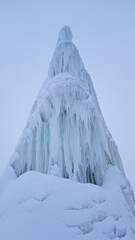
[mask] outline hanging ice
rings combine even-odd
[[[107,128],[101,113],[91,79],[83,64],[82,60],[76,47],[72,42],[72,33],[69,27],[65,26],[60,32],[55,51],[49,68],[48,77],[44,82],[42,87],[32,108],[32,110],[24,131],[17,146],[10,162],[17,176],[18,176],[29,170],[35,170],[49,174],[55,174],[62,177],[76,180],[80,182],[90,182],[100,185],[106,170],[110,164],[118,166],[121,171],[124,172],[121,160],[116,145]]]

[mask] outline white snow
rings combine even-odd
[[[134,228],[135,224],[134,211],[134,203],[131,210],[123,194],[123,188],[129,188],[129,185],[123,174],[115,167],[109,167],[101,187],[88,183],[79,183],[71,180],[58,177],[52,175],[48,175],[33,171],[25,173],[11,182],[0,195],[0,239],[3,240],[45,240],[43,239],[50,240],[73,240],[108,240],[112,239],[135,240],[135,232]],[[111,182],[116,177],[117,181]],[[131,189],[128,195],[132,194]],[[3,181],[0,177],[1,183]]]
[[[48,174],[54,174],[65,178],[69,178],[81,182],[91,182],[100,185],[102,184],[103,177],[107,169],[109,164],[116,165],[124,172],[121,160],[116,146],[107,128],[99,107],[98,101],[95,93],[91,79],[85,68],[81,58],[77,49],[72,42],[72,34],[70,28],[66,26],[60,31],[60,33],[56,47],[49,69],[48,77],[44,82],[42,87],[33,106],[31,113],[24,131],[12,157],[10,163],[13,167],[17,176],[29,170],[36,170]]]

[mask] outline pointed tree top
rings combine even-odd
[[[76,47],[72,41],[73,36],[71,31],[69,27],[68,26],[64,26],[60,31],[58,39],[54,53],[52,60],[49,67],[48,76],[51,77],[61,73],[67,72],[78,78],[83,79],[87,79],[89,82],[90,77],[85,68],[82,60],[80,56],[79,52]]]
[[[58,41],[57,40],[57,45],[62,42],[63,42],[67,41],[72,42],[72,40],[73,36],[71,30],[68,26],[64,26],[60,31]]]

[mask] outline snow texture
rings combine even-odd
[[[118,167],[123,172],[124,172],[122,163],[118,151],[117,147],[108,130],[102,115],[91,79],[83,64],[82,60],[76,47],[72,42],[72,32],[66,25],[60,32],[55,51],[49,68],[48,77],[44,82],[35,102],[23,133],[12,157],[9,164],[13,167],[16,174],[18,176],[29,170],[36,170],[47,174],[51,174],[81,182],[89,182],[101,185],[102,183],[105,172],[110,164]]]
[[[69,179],[65,179],[52,175],[48,175],[33,171],[30,171],[22,175],[15,180],[11,168],[9,169],[10,181],[8,180],[8,176],[0,179],[1,184],[5,183],[5,178],[7,184],[4,189],[4,190],[0,188],[0,240],[7,240],[56,240],[109,240],[114,239],[131,240],[135,240],[135,231],[134,202],[130,202],[133,192],[128,182],[123,174],[115,167],[110,166],[108,169],[103,180],[103,186],[98,186],[93,184],[81,183],[76,182]]]

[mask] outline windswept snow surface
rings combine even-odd
[[[89,182],[101,185],[102,183],[105,172],[110,164],[118,166],[121,171],[124,172],[121,160],[116,145],[107,128],[99,107],[98,101],[95,93],[91,79],[85,68],[82,60],[76,47],[72,42],[72,32],[66,25],[60,32],[55,51],[49,68],[48,77],[44,82],[42,87],[33,106],[32,110],[25,129],[22,135],[10,162],[11,165],[14,169],[17,176],[19,176],[25,172],[31,170],[36,170],[48,174],[52,174],[82,182]]]
[[[117,167],[109,167],[105,175],[102,186],[98,186],[90,183],[79,183],[69,179],[65,179],[52,175],[48,175],[33,171],[30,171],[22,175],[14,180],[14,177],[7,185],[4,190],[1,190],[0,199],[0,239],[3,240],[80,240],[108,240],[112,239],[135,240],[135,223],[133,197],[131,200],[132,190],[124,175],[119,171]],[[3,181],[1,176],[0,183],[4,182]]]

